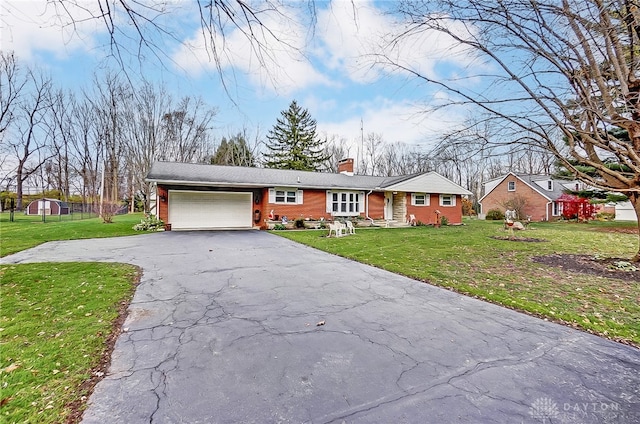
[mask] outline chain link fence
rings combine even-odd
[[[99,217],[99,209],[96,205],[91,203],[69,202],[61,202],[53,206],[50,202],[34,202],[27,204],[24,211],[18,211],[4,210],[0,216],[2,222],[35,221],[49,222],[68,221],[74,221],[95,218]]]

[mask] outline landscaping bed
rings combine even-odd
[[[590,255],[558,254],[533,257],[532,261],[550,266],[561,268],[569,271],[593,275],[606,278],[617,278],[622,280],[640,282],[640,264],[632,264],[626,259],[621,258],[601,257]]]

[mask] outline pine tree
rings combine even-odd
[[[252,167],[256,166],[254,155],[246,141],[245,137],[241,132],[236,135],[229,138],[223,137],[220,144],[213,155],[210,160],[211,164],[218,165],[239,166]]]
[[[269,141],[267,145],[268,151],[265,155],[265,167],[269,168],[302,170],[309,171],[317,171],[322,168],[322,163],[328,159],[323,150],[325,142],[316,136],[316,121],[312,119],[307,109],[302,109],[295,100],[290,104],[289,109],[281,112],[281,116],[266,137]]]

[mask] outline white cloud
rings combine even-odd
[[[436,64],[447,63],[462,68],[470,63],[474,57],[454,39],[442,33],[431,30],[414,31],[409,34],[405,34],[407,27],[393,14],[376,7],[371,0],[355,1],[351,2],[334,0],[329,7],[318,13],[317,35],[321,38],[323,45],[316,53],[321,57],[325,56],[327,67],[339,70],[348,76],[352,81],[364,84],[373,82],[396,70],[396,66],[386,66],[390,60],[394,63],[408,67],[429,77],[436,77]],[[463,38],[469,35],[470,28],[461,23],[447,20],[443,18],[441,23]],[[406,35],[398,38],[401,33]]]
[[[363,132],[365,137],[370,133],[380,134],[387,143],[399,142],[429,146],[442,134],[459,125],[463,120],[462,116],[443,111],[433,111],[425,114],[425,107],[406,101],[399,102],[384,98],[376,98],[365,102],[345,106],[345,113],[349,118],[335,122],[318,121],[318,131],[328,134],[339,134],[351,143],[357,144],[361,139]]]
[[[381,76],[380,72],[373,67],[371,54],[379,50],[379,45],[383,35],[389,25],[389,18],[384,15],[368,1],[351,2],[334,0],[329,6],[318,13],[317,34],[321,40],[321,46],[316,52],[318,56],[326,60],[325,65],[331,69],[335,69],[346,74],[350,80],[361,83],[367,83],[375,81]]]
[[[76,50],[88,51],[94,47],[94,38],[103,28],[98,20],[90,19],[93,14],[90,6],[98,6],[92,2],[82,2],[80,6],[73,2],[65,2],[65,7],[75,18],[73,22],[65,10],[57,3],[44,2],[39,0],[3,0],[0,4],[1,43],[0,48],[6,51],[14,50],[21,59],[30,60],[34,55],[36,51],[46,51],[55,54],[59,59],[67,56]]]
[[[224,36],[216,34],[213,41],[205,38],[200,29],[176,51],[173,57],[174,61],[188,73],[197,76],[205,72],[218,71],[217,64],[209,53],[212,41],[219,53],[219,64],[223,71],[232,73],[238,70],[247,77],[257,87],[270,89],[285,95],[300,89],[315,85],[330,86],[334,84],[325,76],[313,68],[305,55],[306,28],[301,24],[302,18],[293,10],[283,6],[277,11],[267,11],[260,15],[261,26],[234,28]],[[251,40],[246,34],[251,30],[255,39]]]

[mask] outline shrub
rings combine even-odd
[[[468,216],[475,215],[474,207],[473,202],[468,199],[464,198],[462,198],[462,213],[464,216]]]
[[[487,212],[485,220],[503,220],[504,216],[503,212],[497,209],[492,209]]]
[[[104,223],[113,223],[113,216],[117,215],[122,207],[122,205],[118,203],[114,202],[105,202],[101,205],[97,205],[94,210],[102,219]]]
[[[449,223],[448,218],[445,216],[441,216],[440,222],[441,220],[441,226],[447,226]]]
[[[153,215],[149,215],[142,219],[140,223],[133,226],[133,229],[137,231],[158,231],[164,228],[164,222]]]
[[[596,219],[600,221],[611,221],[615,219],[615,213],[601,212],[596,215]]]
[[[299,218],[295,220],[294,224],[295,228],[302,229],[306,228],[304,218]]]
[[[281,224],[275,224],[274,228],[272,229],[277,230],[286,230],[286,229],[285,225]]]

